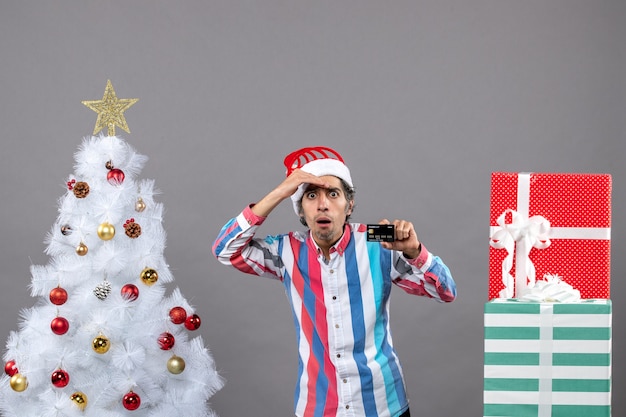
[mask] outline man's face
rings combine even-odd
[[[336,176],[322,176],[322,178],[330,184],[330,188],[319,188],[315,186],[309,186],[302,197],[302,214],[317,244],[321,247],[331,247],[342,235],[347,215],[351,214],[352,207],[352,203],[347,201],[341,182]]]

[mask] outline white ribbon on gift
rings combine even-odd
[[[539,369],[538,404],[537,417],[552,417],[553,393],[552,379],[553,381],[552,367],[553,363],[552,359],[554,350],[553,343],[553,305],[550,303],[542,303],[540,306],[540,326],[539,361]]]
[[[508,253],[502,263],[502,281],[505,287],[500,293],[500,298],[509,298],[518,297],[526,288],[535,286],[535,267],[529,257],[532,248],[545,249],[550,245],[550,239],[599,239],[606,240],[610,239],[610,228],[587,228],[551,227],[549,220],[539,215],[529,216],[531,173],[518,173],[517,200],[517,210],[507,209],[497,218],[497,226],[490,226],[490,245],[497,249],[505,249]],[[515,279],[510,273],[512,266],[515,253]],[[507,212],[512,214],[512,222],[507,224],[506,219]]]

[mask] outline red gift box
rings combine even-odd
[[[546,274],[558,275],[564,281],[580,291],[582,299],[596,298],[610,299],[610,238],[611,216],[611,176],[606,174],[526,173],[492,173],[491,184],[489,269],[489,298],[518,298],[524,290]]]

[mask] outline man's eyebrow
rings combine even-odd
[[[341,192],[341,189],[338,187],[333,187],[325,188],[318,186],[308,186],[310,187],[306,189],[305,192],[315,192],[321,189],[321,190],[325,190],[327,192]]]

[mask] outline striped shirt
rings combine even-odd
[[[418,258],[408,260],[399,252],[386,250],[379,243],[366,241],[366,226],[362,224],[346,224],[343,235],[330,251],[330,258],[326,259],[308,232],[296,232],[259,239],[254,237],[256,230],[266,218],[257,216],[248,207],[223,227],[212,247],[213,252],[220,262],[233,266],[242,272],[274,278],[282,282],[293,311],[299,355],[298,378],[295,391],[295,414],[300,417],[356,416],[397,417],[409,407],[401,365],[393,346],[389,323],[389,299],[392,282],[409,293],[433,298],[442,302],[452,302],[456,295],[456,287],[448,269],[439,258],[429,253],[423,245]]]

